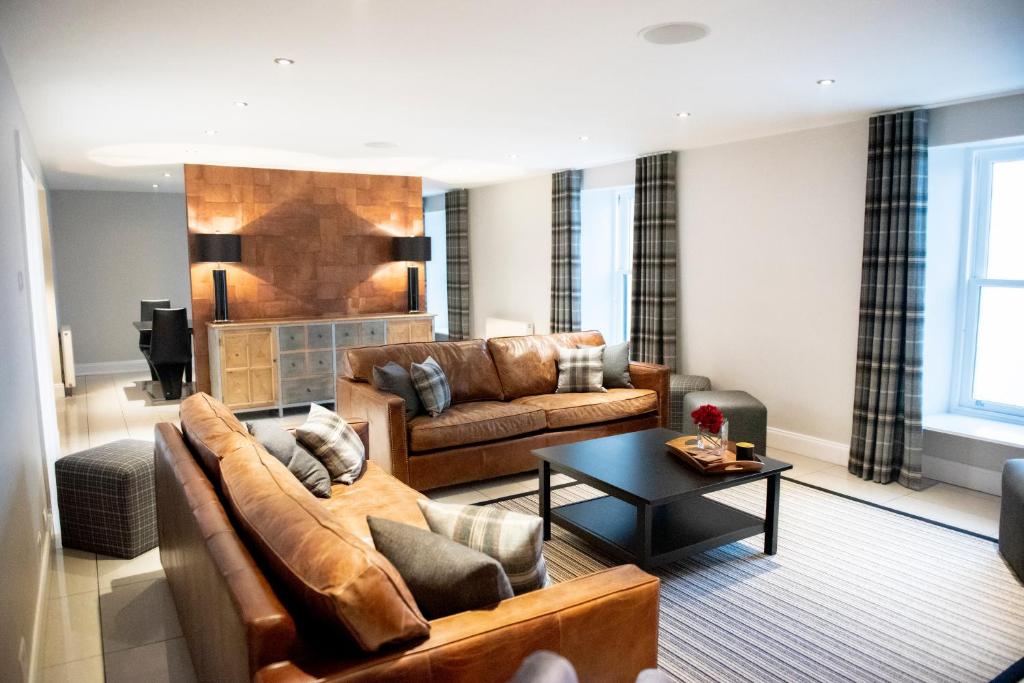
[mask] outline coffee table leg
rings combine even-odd
[[[541,460],[539,466],[538,472],[539,478],[539,513],[543,520],[543,536],[544,540],[550,540],[551,536],[551,516],[550,493],[551,470],[549,461]]]
[[[649,569],[651,564],[652,522],[652,511],[650,506],[643,503],[637,505],[636,547],[635,551],[637,559],[637,564],[643,569]]]
[[[777,543],[780,489],[781,475],[775,474],[768,477],[767,482],[767,496],[764,528],[765,532],[764,547],[765,554],[774,555],[777,551]]]

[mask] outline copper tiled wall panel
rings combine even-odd
[[[210,389],[206,324],[213,314],[212,264],[196,263],[193,234],[211,232],[242,234],[242,264],[226,264],[231,319],[248,319],[395,312],[406,311],[406,263],[391,263],[391,237],[423,234],[422,179],[414,177],[309,172],[197,165],[185,165],[185,179],[195,340],[197,386],[202,392]],[[421,300],[425,300],[425,285],[421,263]]]

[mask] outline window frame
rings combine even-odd
[[[977,355],[977,345],[981,295],[984,287],[1024,288],[1024,279],[988,278],[987,271],[992,193],[993,164],[1000,162],[1024,160],[1024,143],[974,149],[971,154],[968,193],[968,210],[962,237],[955,364],[952,383],[951,412],[1007,422],[1024,424],[1024,407],[974,399],[973,392]]]

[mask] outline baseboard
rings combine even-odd
[[[772,427],[767,428],[767,446],[842,466],[847,466],[849,454],[849,445],[844,443],[831,441],[812,436]]]
[[[89,375],[98,375],[128,373],[148,373],[149,369],[147,362],[143,359],[133,360],[87,363],[77,363],[75,369],[76,375],[82,376]]]
[[[41,661],[49,595],[50,562],[52,554],[53,537],[51,529],[47,526],[43,531],[43,538],[40,547],[41,556],[40,561],[41,568],[37,590],[34,619],[30,645],[26,681],[36,681],[41,680]]]
[[[922,474],[926,478],[998,496],[1001,496],[1001,472],[981,468],[928,455],[922,455]]]

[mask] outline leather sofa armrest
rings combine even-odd
[[[262,669],[255,678],[261,683],[296,683],[300,681],[456,681],[509,680],[529,653],[542,649],[554,651],[572,661],[580,680],[634,680],[641,670],[657,666],[659,580],[631,564],[610,569],[506,600],[492,608],[461,613],[432,621],[430,637],[418,644],[339,669],[327,663],[280,663]]]
[[[369,384],[342,377],[337,379],[337,394],[340,414],[365,420],[369,426],[369,457],[387,472],[408,485],[410,478],[408,460],[405,402],[401,397],[377,390]]]
[[[630,362],[629,367],[631,382],[636,388],[654,390],[658,395],[659,426],[666,427],[669,421],[670,405],[670,391],[669,393],[671,371],[668,366],[658,364],[638,362]]]

